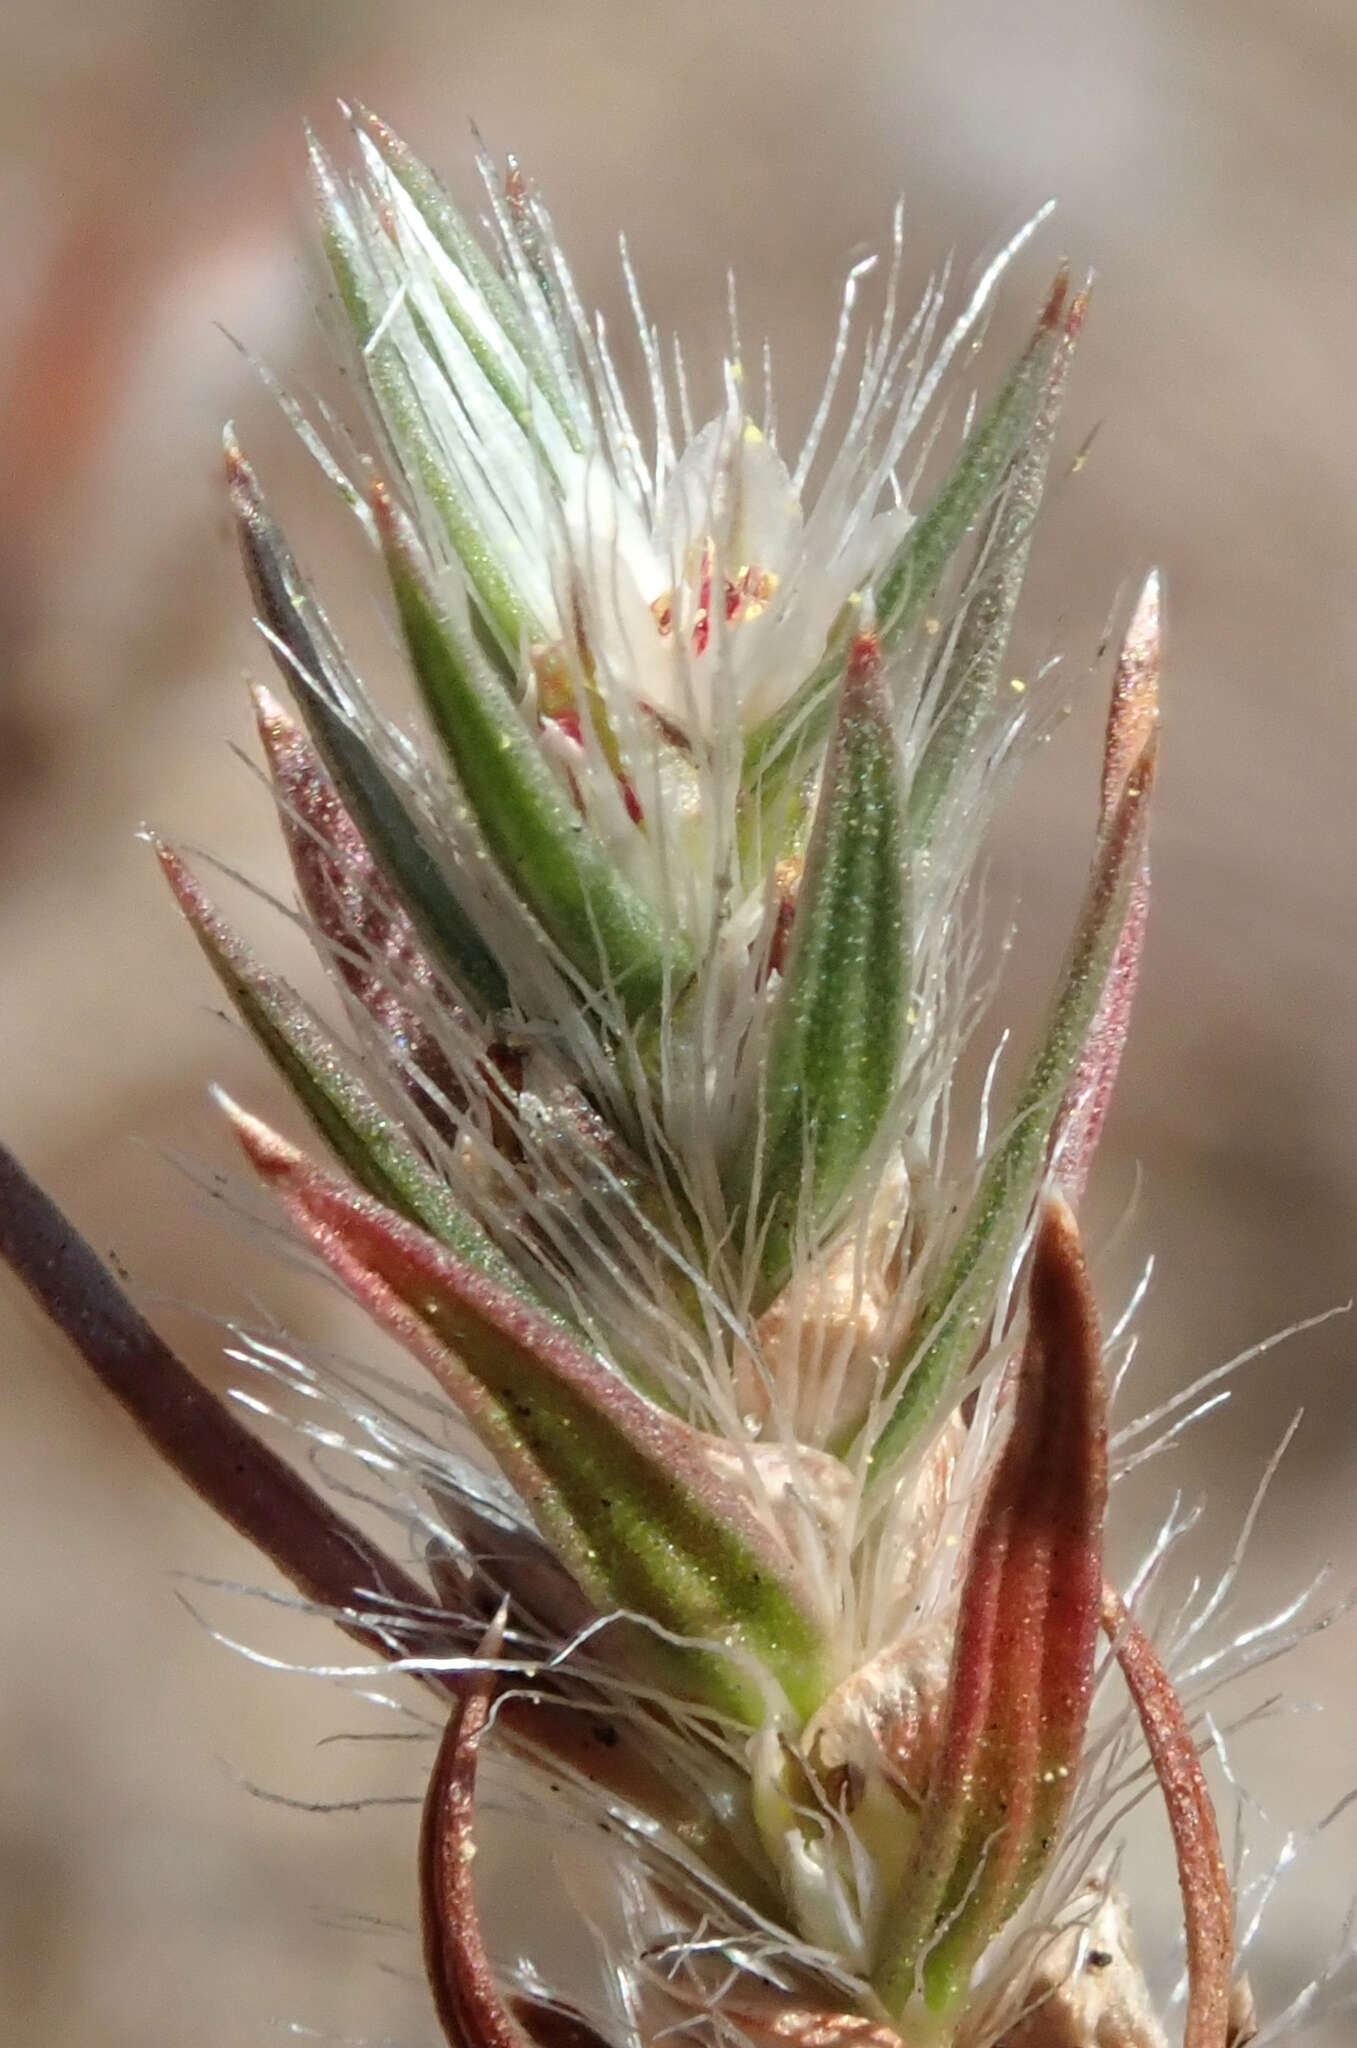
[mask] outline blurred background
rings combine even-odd
[[[1021,898],[1028,943],[1004,990],[1004,1017],[1031,1015],[1087,859],[1102,685],[1076,693],[1110,608],[1153,560],[1167,570],[1171,627],[1154,917],[1138,1020],[1092,1203],[1107,1301],[1122,1299],[1147,1248],[1157,1252],[1135,1406],[1357,1287],[1357,820],[1357,406],[1351,368],[1357,293],[1357,18],[1347,0],[894,1],[686,0],[686,5],[398,0],[18,0],[0,21],[0,961],[0,1129],[102,1249],[115,1251],[168,1334],[220,1381],[219,1316],[262,1296],[285,1322],[328,1312],[196,1205],[162,1149],[230,1160],[203,1093],[213,1077],[267,1111],[277,1103],[261,1065],[214,1013],[214,994],[133,833],[143,819],[279,882],[262,793],[229,744],[249,744],[242,676],[262,670],[218,489],[219,425],[233,415],[301,545],[324,536],[322,495],[225,328],[299,389],[327,388],[305,222],[302,120],[339,142],[338,93],[375,104],[473,205],[471,120],[497,155],[513,148],[547,193],[588,295],[621,320],[614,236],[625,227],[654,318],[683,332],[690,362],[721,346],[726,265],[739,270],[745,332],[775,337],[784,422],[801,421],[827,354],[846,264],[886,238],[896,193],[908,202],[907,286],[955,247],[964,268],[1051,193],[1062,210],[1011,284],[995,326],[1012,339],[1063,253],[1101,276],[1066,420],[1069,454],[1099,425],[1094,457],[1062,488],[1033,577],[1027,650],[1067,649],[1073,713],[1002,825],[995,876]],[[408,1756],[320,1746],[356,1714],[318,1682],[258,1672],[214,1643],[183,1606],[176,1570],[255,1582],[259,1569],[159,1472],[12,1288],[5,1287],[0,1636],[0,2006],[26,2048],[258,2043],[275,2037],[431,2042],[410,1941],[413,1810],[318,1817],[252,1796],[242,1779],[298,1802],[416,1790]],[[1296,1408],[1308,1411],[1259,1523],[1243,1618],[1260,1618],[1327,1559],[1339,1593],[1357,1577],[1354,1325],[1340,1317],[1252,1366],[1234,1401],[1118,1498],[1117,1555],[1132,1557],[1177,1487],[1208,1498],[1200,1568],[1219,1568],[1266,1458]],[[1353,1627],[1309,1641],[1283,1671],[1287,1693],[1324,1700],[1324,1718],[1281,1720],[1240,1749],[1245,1781],[1283,1828],[1313,1824],[1357,1776]],[[1259,1945],[1254,1973],[1273,2002],[1320,1968],[1357,1870],[1340,1824],[1312,1849]],[[1173,1915],[1168,1858],[1148,1814],[1159,1892],[1141,1912],[1151,1948]],[[295,1646],[295,1630],[216,1602],[213,1619],[275,1649]],[[1120,1242],[1109,1237],[1141,1173],[1139,1208]]]

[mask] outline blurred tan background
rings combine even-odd
[[[316,0],[17,0],[0,25],[0,641],[0,1127],[101,1247],[116,1249],[169,1333],[215,1373],[220,1342],[195,1310],[239,1311],[256,1288],[284,1315],[316,1307],[196,1208],[156,1146],[230,1157],[203,1097],[208,1077],[271,1106],[262,1068],[212,1013],[212,993],[132,834],[143,818],[276,878],[260,791],[226,745],[247,740],[241,674],[260,670],[217,486],[219,423],[234,414],[304,546],[318,493],[219,321],[299,387],[324,374],[305,258],[300,122],[308,115],[337,138],[336,93],[375,103],[474,202],[468,119],[497,151],[518,150],[549,196],[588,292],[620,319],[613,235],[625,226],[655,319],[682,328],[692,361],[721,342],[726,264],[739,268],[746,331],[776,338],[785,422],[799,419],[824,361],[846,262],[885,237],[897,191],[910,207],[909,281],[954,245],[968,262],[1052,192],[1063,211],[1013,285],[998,326],[1013,335],[1060,253],[1101,272],[1070,408],[1069,450],[1101,421],[1094,459],[1063,491],[1035,577],[1029,651],[1066,646],[1076,678],[1118,589],[1155,559],[1168,571],[1172,636],[1153,933],[1137,1025],[1093,1210],[1106,1228],[1145,1172],[1129,1243],[1103,1261],[1110,1300],[1152,1246],[1160,1267],[1145,1319],[1141,1404],[1281,1325],[1348,1298],[1357,1284],[1357,482],[1357,17],[1348,1],[838,0],[687,0],[687,5]],[[0,2012],[7,2041],[98,2048],[310,2038],[431,2042],[408,1940],[352,1917],[410,1921],[411,1811],[319,1818],[251,1798],[242,1776],[299,1800],[409,1793],[418,1775],[397,1749],[316,1747],[362,1718],[316,1683],[257,1672],[212,1643],[175,1598],[175,1569],[253,1580],[257,1568],[156,1470],[11,1288],[4,1288],[6,1423],[0,1435]],[[1357,1578],[1355,1328],[1340,1319],[1255,1366],[1234,1402],[1119,1500],[1118,1555],[1130,1556],[1174,1486],[1210,1497],[1204,1568],[1224,1553],[1260,1467],[1296,1405],[1309,1411],[1261,1524],[1247,1613],[1255,1615],[1329,1556],[1340,1588]],[[1090,697],[1047,753],[999,839],[998,880],[1021,891],[1037,955],[1012,977],[1006,1008],[1027,1015],[1085,860],[1100,705]],[[1353,1629],[1309,1643],[1286,1670],[1287,1688],[1326,1700],[1324,1720],[1284,1721],[1241,1754],[1248,1782],[1287,1824],[1309,1824],[1357,1777]],[[1268,1991],[1312,1973],[1357,1877],[1353,1832],[1334,1831],[1293,1883],[1255,1965]],[[214,1617],[278,1648],[291,1632],[217,1603]],[[1162,1844],[1150,1940],[1171,1910]]]

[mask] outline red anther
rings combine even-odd
[[[709,542],[703,549],[698,590],[698,607],[692,633],[693,650],[695,655],[700,656],[705,653],[710,639],[710,617],[714,564],[714,550]]]
[[[881,653],[880,637],[875,630],[866,630],[855,635],[850,647],[847,666],[847,673],[850,680],[858,682],[867,680],[876,673],[880,665]]]
[[[547,714],[548,721],[557,727],[577,746],[583,746],[583,732],[581,720],[577,711],[573,709],[564,709]]]

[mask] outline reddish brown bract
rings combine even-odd
[[[1107,980],[1055,1130],[1052,1152],[1060,1182],[1072,1204],[1081,1198],[1111,1099],[1128,1031],[1148,917],[1150,872],[1146,852],[1133,885]],[[1162,662],[1159,575],[1153,571],[1144,586],[1117,663],[1106,732],[1101,791],[1101,824],[1105,830],[1117,811],[1128,781],[1153,740],[1158,722],[1158,688]]]
[[[914,1866],[905,1878],[877,1982],[888,2009],[899,2014],[919,1983],[933,2007],[948,2008],[964,1990],[979,1952],[1024,1896],[1051,1852],[1068,1805],[1089,1711],[1101,1594],[1101,1542],[1106,1493],[1106,1426],[1098,1325],[1073,1216],[1060,1198],[1051,1198],[1039,1223],[1029,1290],[1029,1331],[1020,1363],[1011,1430],[977,1519],[958,1620],[944,1734],[925,1806]]]
[[[497,1990],[480,1927],[473,1886],[475,1784],[478,1747],[486,1726],[496,1681],[492,1669],[468,1679],[443,1735],[425,1801],[419,1860],[424,1958],[436,2010],[448,2040],[458,2048],[526,2048],[526,2038]],[[492,1657],[499,1646],[494,1631],[485,1644]]]
[[[1151,1642],[1131,1616],[1119,1594],[1109,1586],[1104,1590],[1102,1618],[1136,1706],[1165,1803],[1176,1854],[1184,1911],[1188,1977],[1188,2005],[1184,2029],[1184,2048],[1225,2048],[1229,2038],[1233,1936],[1233,1899],[1212,1801],[1182,1704]]]
[[[280,817],[301,900],[323,944],[328,962],[378,1030],[407,1091],[445,1141],[455,1142],[456,1130],[450,1113],[462,1107],[466,1095],[421,1008],[440,1007],[453,1015],[453,1008],[420,947],[413,926],[395,898],[356,825],[302,729],[261,685],[252,692],[258,727],[273,782]]]

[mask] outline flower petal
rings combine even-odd
[[[1055,1196],[1043,1211],[1034,1252],[1029,1293],[1029,1330],[1018,1373],[1010,1430],[973,1532],[954,1645],[945,1725],[912,1863],[886,1921],[875,1983],[888,2010],[899,2017],[918,1987],[934,2011],[953,2010],[985,1945],[1025,1896],[1052,1852],[1069,1804],[1089,1713],[1102,1593],[1101,1546],[1107,1487],[1106,1418],[1097,1317],[1072,1212]]]
[[[544,1536],[596,1605],[654,1623],[667,1640],[647,1644],[649,1660],[670,1671],[687,1695],[755,1726],[771,1716],[808,1715],[825,1691],[823,1636],[782,1546],[736,1491],[713,1475],[697,1431],[656,1409],[569,1334],[484,1273],[386,1210],[322,1173],[257,1120],[228,1105],[241,1142],[260,1174],[276,1188],[295,1221],[350,1292],[430,1369],[531,1510]]]
[[[673,580],[679,580],[706,543],[713,545],[716,568],[727,577],[752,563],[780,577],[794,557],[802,530],[802,511],[785,464],[763,434],[733,400],[723,412],[700,428],[686,447],[667,484],[659,525]]]
[[[977,2006],[967,2010],[964,2034],[969,2043],[994,2043],[996,2048],[1169,2048],[1168,2038],[1156,2013],[1132,1931],[1127,1903],[1116,1883],[1093,1876],[1059,1907],[1048,1929],[1037,1935],[1036,1953],[1032,1956],[1030,1939],[1013,1950],[1015,1968],[988,1975]],[[1024,1950],[1031,1958],[1024,1968]]]

